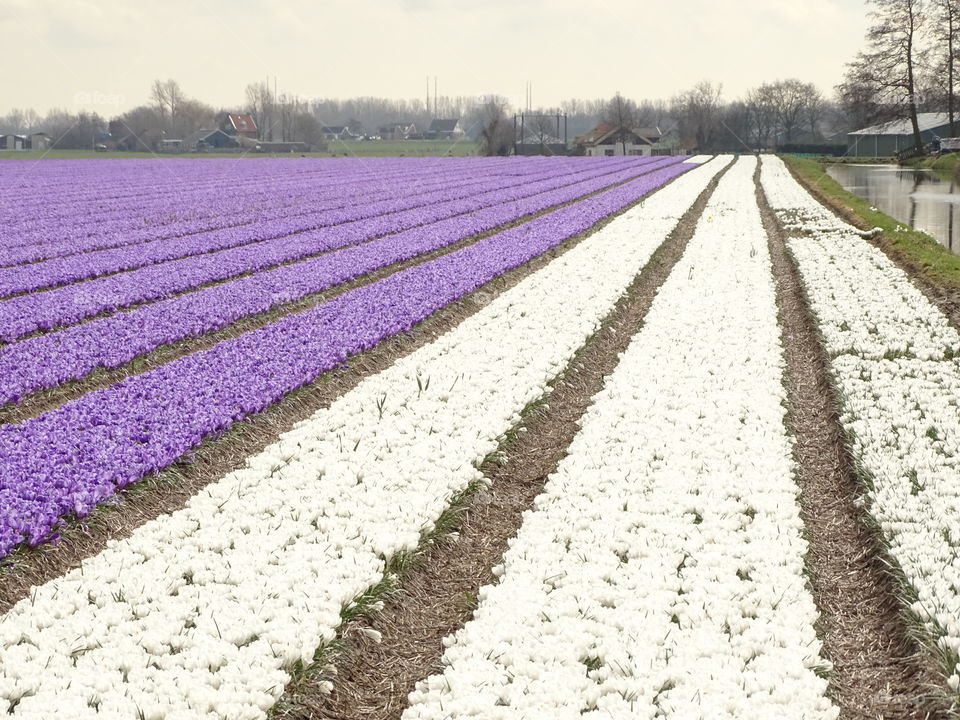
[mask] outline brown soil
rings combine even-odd
[[[243,465],[246,458],[256,454],[275,441],[279,435],[331,403],[365,378],[377,373],[451,329],[502,293],[567,251],[620,214],[641,202],[642,198],[619,213],[614,214],[523,265],[505,273],[473,292],[439,310],[409,331],[386,339],[370,350],[350,357],[343,367],[324,373],[311,384],[290,393],[281,401],[261,412],[235,424],[219,437],[209,438],[170,467],[119,492],[114,503],[103,503],[81,522],[72,519],[61,529],[58,543],[17,549],[0,562],[0,612],[4,612],[29,594],[30,588],[60,576],[102,550],[108,541],[129,536],[137,527],[162,514],[176,511],[205,486]]]
[[[442,640],[470,619],[478,588],[495,581],[489,569],[497,563],[522,522],[522,513],[530,507],[550,474],[564,455],[578,428],[577,423],[641,325],[656,293],[684,251],[719,176],[708,186],[640,274],[601,327],[585,345],[564,374],[551,383],[548,406],[537,409],[521,421],[527,432],[515,432],[503,448],[504,463],[488,463],[483,469],[492,486],[474,495],[459,517],[459,540],[429,546],[414,565],[403,574],[399,588],[389,597],[385,609],[373,617],[348,623],[343,633],[347,649],[332,658],[337,668],[336,678],[322,671],[306,675],[287,688],[274,716],[285,719],[330,718],[357,720],[382,720],[399,718],[417,681],[441,669]],[[380,644],[372,643],[360,630],[371,627],[383,634]],[[335,688],[329,696],[320,691],[321,683],[332,679]]]
[[[933,688],[940,683],[937,674],[921,653],[906,626],[893,578],[887,571],[887,558],[857,501],[863,491],[845,444],[838,413],[839,401],[831,382],[828,359],[820,341],[798,272],[787,250],[784,233],[757,183],[757,194],[768,236],[775,277],[784,348],[789,406],[789,422],[796,438],[794,453],[800,490],[801,515],[808,533],[807,570],[820,614],[818,629],[826,655],[834,664],[829,690],[844,719],[928,719],[948,717]]]

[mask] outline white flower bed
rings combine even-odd
[[[695,155],[683,161],[684,163],[695,164],[701,164],[707,162],[715,156],[709,155]]]
[[[754,196],[754,158],[744,158],[721,180],[684,255],[657,296],[643,326],[581,421],[581,429],[498,567],[499,584],[482,588],[475,618],[446,642],[445,671],[418,684],[404,720],[540,718],[834,718],[838,712],[824,695],[827,683],[816,672],[826,667],[814,629],[817,611],[804,579],[804,543],[785,420],[782,351],[767,242]]]
[[[960,644],[960,396],[960,335],[885,254],[862,239],[857,230],[841,222],[793,179],[780,159],[766,158],[762,170],[763,188],[772,207],[789,226],[807,234],[789,241],[827,349],[843,401],[842,423],[853,436],[853,453],[872,478],[873,487],[866,498],[868,510],[878,522],[895,558],[919,599],[911,607],[949,659],[948,683],[955,691],[960,685],[960,664],[954,665]]]
[[[724,163],[717,161],[687,173],[631,211],[498,298],[450,332],[358,386],[246,464],[195,496],[182,511],[152,521],[63,577],[41,587],[0,619],[0,713],[12,706],[17,717],[96,718],[260,718],[277,701],[296,661],[310,662],[316,648],[333,639],[342,608],[383,578],[386,557],[415,549],[454,495],[482,476],[475,467],[537,397],[593,331],[672,228]]]

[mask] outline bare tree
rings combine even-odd
[[[292,123],[292,140],[303,142],[311,149],[316,150],[322,150],[326,148],[322,125],[312,113],[304,109],[302,109],[293,116]]]
[[[177,109],[176,118],[176,124],[171,127],[179,135],[183,136],[200,129],[211,128],[215,123],[216,111],[209,105],[197,100],[186,98],[181,101]]]
[[[273,141],[274,130],[279,128],[279,121],[276,110],[276,99],[268,81],[262,81],[246,85],[247,111],[252,114],[257,124],[259,139]]]
[[[134,151],[152,151],[157,149],[162,138],[164,119],[156,106],[141,105],[128,111],[110,122],[110,132],[116,142],[119,149]]]
[[[771,139],[776,132],[777,114],[774,95],[771,84],[764,84],[749,92],[745,101],[749,125],[755,138],[758,149],[767,149],[771,143]]]
[[[823,120],[825,109],[825,101],[822,93],[811,84],[808,84],[812,91],[808,96],[804,114],[811,136],[816,137],[820,137],[820,126]]]
[[[180,106],[186,99],[185,95],[176,80],[170,79],[163,81],[156,79],[151,87],[150,97],[154,101],[162,119],[169,123],[170,128],[176,128]]]
[[[955,79],[957,64],[960,54],[960,0],[933,0],[934,20],[933,37],[939,50],[937,66],[942,78],[942,85],[947,107],[951,136],[957,136],[955,119],[956,105]]]
[[[820,105],[822,99],[819,92],[812,83],[805,83],[796,79],[787,79],[768,86],[770,91],[775,112],[779,131],[783,136],[784,142],[790,142],[795,139],[796,132],[809,122],[809,110]]]
[[[616,138],[621,143],[623,155],[626,155],[626,144],[637,124],[638,109],[635,102],[625,98],[618,92],[608,102],[603,115],[603,121],[615,127]]]
[[[11,132],[16,133],[22,132],[26,128],[25,115],[25,111],[18,108],[13,108],[7,115],[5,124],[9,127]]]
[[[506,103],[500,98],[488,98],[484,105],[484,119],[479,138],[480,149],[483,154],[489,156],[505,156],[509,154],[515,139],[514,128],[506,113]]]
[[[716,134],[718,113],[721,107],[722,84],[714,84],[709,81],[701,81],[691,89],[682,93],[673,99],[672,110],[679,123],[681,136],[688,143],[692,143],[702,150],[710,148]]]
[[[868,49],[861,52],[848,68],[844,81],[839,88],[841,95],[848,101],[892,107],[896,116],[910,118],[915,147],[918,151],[923,147],[917,115],[918,101],[917,90],[920,70],[923,66],[922,36],[927,22],[925,0],[868,0],[874,9],[870,12],[871,24],[867,33]]]
[[[540,114],[533,117],[530,127],[532,133],[542,150],[552,141],[556,140],[558,134],[557,111],[543,110],[538,110]]]

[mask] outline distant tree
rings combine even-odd
[[[761,150],[769,148],[777,126],[777,113],[774,93],[770,84],[766,83],[748,93],[745,102],[749,126],[749,131],[756,143],[756,147]]]
[[[718,120],[721,107],[722,85],[705,80],[700,82],[691,89],[675,97],[672,102],[672,111],[678,122],[681,136],[688,145],[692,144],[703,151],[712,148],[719,123]]]
[[[750,144],[752,126],[751,113],[745,100],[736,100],[721,108],[721,123],[719,147],[726,150],[741,151],[753,149]]]
[[[615,127],[615,138],[621,143],[623,155],[626,155],[626,144],[637,123],[638,110],[637,105],[634,101],[625,98],[618,92],[608,102],[602,117],[603,121]]]
[[[245,92],[247,101],[246,110],[253,116],[258,128],[258,139],[272,141],[274,136],[274,130],[279,130],[279,118],[276,109],[276,97],[267,80],[247,85]]]
[[[119,149],[134,151],[153,151],[157,149],[163,137],[165,120],[156,106],[143,105],[132,109],[111,121],[110,126],[110,132]]]
[[[18,108],[13,108],[8,114],[5,119],[4,125],[8,128],[7,132],[17,133],[22,132],[25,128],[25,115],[24,111]]]
[[[541,151],[551,142],[558,139],[557,115],[558,111],[547,109],[542,109],[536,112],[540,113],[532,118],[530,124],[530,130],[537,144],[541,147]]]
[[[302,109],[293,116],[292,125],[292,140],[296,141],[303,142],[312,149],[317,150],[325,149],[326,145],[321,124],[317,118],[311,113],[304,109]]]
[[[665,123],[669,116],[669,108],[667,103],[662,100],[641,100],[636,107],[636,115],[635,119],[637,127],[652,127],[661,128]]]
[[[215,127],[216,112],[213,107],[194,99],[184,99],[180,104],[177,113],[177,122],[171,128],[174,135],[185,136],[197,130]]]
[[[515,139],[513,120],[507,117],[507,104],[500,98],[490,98],[484,104],[484,116],[482,126],[478,140],[482,154],[488,156],[505,156],[511,153]]]
[[[915,149],[923,147],[917,115],[920,101],[917,91],[921,83],[920,73],[924,63],[922,41],[927,19],[925,0],[868,0],[873,9],[870,13],[871,23],[867,33],[868,48],[858,54],[857,58],[849,64],[843,82],[838,89],[846,104],[854,108],[864,109],[874,114],[881,114],[886,105],[894,116],[909,118],[912,127]]]
[[[806,83],[796,79],[789,79],[773,83],[769,88],[779,130],[785,142],[790,142],[795,139],[796,133],[803,127],[810,124],[810,113],[820,106],[822,99],[820,92],[812,83]]]
[[[182,104],[187,98],[176,80],[170,79],[163,81],[156,79],[151,87],[150,97],[154,102],[159,113],[169,129],[173,129],[177,127],[179,112]]]
[[[936,43],[937,53],[936,67],[942,80],[942,92],[945,97],[951,136],[957,136],[956,117],[956,72],[960,55],[960,4],[960,0],[933,0],[933,37]]]

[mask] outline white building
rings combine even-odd
[[[596,127],[575,140],[575,144],[583,148],[585,154],[589,156],[620,156],[625,155],[645,156],[653,154],[655,147],[663,135],[659,128],[640,128],[624,129],[623,133],[619,127],[606,123],[602,123]]]

